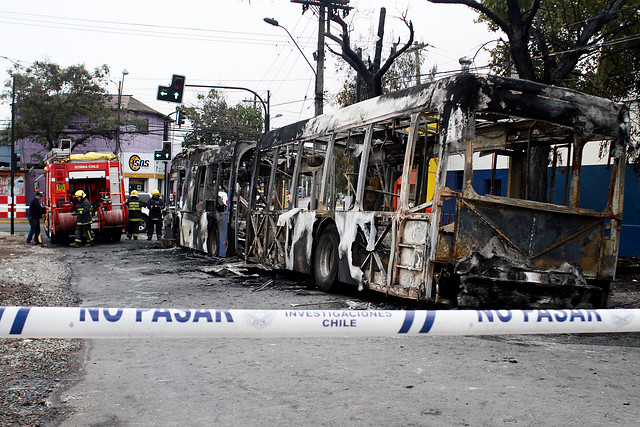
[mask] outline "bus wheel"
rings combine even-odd
[[[330,292],[336,288],[336,283],[338,270],[339,258],[338,254],[339,238],[335,225],[331,224],[322,230],[316,246],[314,258],[314,269],[315,283],[317,288],[325,292]]]
[[[216,225],[212,223],[212,227],[209,231],[207,242],[207,250],[209,255],[214,257],[218,255],[218,247],[219,243],[218,234],[216,230]]]

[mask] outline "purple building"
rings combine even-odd
[[[124,94],[121,98],[121,122],[132,122],[131,118],[135,118],[134,124],[121,124],[119,135],[120,142],[119,157],[123,167],[126,191],[135,190],[148,193],[157,188],[164,196],[165,174],[166,162],[154,160],[154,152],[162,149],[164,141],[169,139],[170,124],[173,120],[166,115],[157,111],[137,100],[132,96]],[[44,189],[44,179],[43,160],[48,152],[48,148],[29,138],[16,141],[16,151],[21,156],[17,167],[26,173],[26,199],[30,200],[35,190]],[[83,143],[76,146],[72,150],[72,154],[80,154],[91,152],[112,153],[116,152],[116,138],[93,137]],[[117,109],[117,95],[110,95],[107,102],[112,109]],[[75,140],[72,134],[68,142],[72,148]]]

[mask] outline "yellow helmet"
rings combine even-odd
[[[75,196],[78,198],[82,198],[86,197],[86,195],[83,190],[78,190],[77,192],[76,190]]]
[[[152,191],[152,195],[154,196],[157,195],[161,195],[160,194],[159,190],[155,189]]]
[[[138,197],[138,192],[136,190],[132,190],[134,191],[131,191],[130,196],[134,197]]]

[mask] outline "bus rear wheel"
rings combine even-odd
[[[339,257],[338,253],[339,237],[336,229],[334,225],[330,224],[321,231],[316,247],[314,257],[314,274],[316,287],[325,292],[330,292],[336,289],[336,285],[338,273]]]
[[[218,249],[219,243],[218,234],[214,223],[209,231],[207,242],[207,251],[210,256],[214,257],[218,255]]]

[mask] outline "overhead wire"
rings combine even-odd
[[[276,34],[246,32],[187,27],[180,27],[122,22],[79,18],[70,18],[58,16],[28,14],[0,11],[0,22],[18,25],[50,27],[54,28],[86,31],[103,32],[120,34],[184,39],[230,43],[240,43],[263,44],[287,40],[284,36]],[[107,24],[109,25],[81,24],[73,23],[74,21]],[[40,17],[45,19],[30,18],[31,16]],[[17,17],[2,15],[17,15]],[[163,29],[157,31],[153,28]],[[27,16],[25,19],[21,15]]]

